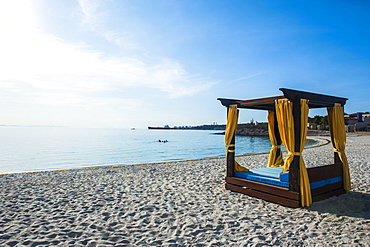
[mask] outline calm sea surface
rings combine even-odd
[[[0,127],[0,174],[5,173],[52,170],[89,167],[109,165],[117,165],[159,162],[225,156],[224,135],[215,135],[216,131],[194,130],[143,130],[107,129],[94,129],[51,127]],[[236,154],[268,152],[271,146],[268,138],[262,137],[236,137],[237,150]],[[158,140],[169,140],[165,143],[159,142]]]

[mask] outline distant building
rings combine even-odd
[[[366,123],[370,122],[370,113],[357,112],[359,113],[348,114],[344,115],[345,121],[346,124],[348,125],[357,123],[361,122],[365,122]]]
[[[344,115],[344,119],[345,121],[347,132],[365,131],[369,131],[370,129],[370,113],[366,112],[367,113],[361,112],[356,112],[358,113],[348,114]]]
[[[363,122],[368,123],[370,122],[370,113],[364,113],[366,114],[362,114]]]
[[[317,128],[317,124],[315,123],[308,123],[308,125],[309,129],[316,130]]]

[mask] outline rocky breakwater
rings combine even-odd
[[[254,127],[250,127],[238,128],[236,132],[236,135],[239,136],[268,136],[268,130],[267,126],[265,127],[260,127],[256,126]]]
[[[267,136],[269,135],[267,127],[267,125],[265,126],[256,126],[250,125],[252,126],[245,126],[241,127],[239,126],[236,131],[236,135],[239,136]],[[215,134],[219,135],[223,135],[226,133],[224,132],[219,132],[221,133],[215,133]]]
[[[236,131],[236,135],[239,136],[268,136],[268,129],[267,125],[265,126],[261,126],[248,125],[244,126],[239,126]],[[220,133],[213,133],[223,135],[226,133],[224,132],[218,132]]]
[[[269,136],[267,124],[266,126],[258,126],[248,125],[246,126],[238,127],[238,129],[236,131],[236,135],[239,136]],[[330,132],[326,130],[308,130],[307,132],[307,136],[330,136]],[[220,132],[222,133],[215,133],[218,134],[225,134],[225,132]]]
[[[246,127],[242,127],[237,129],[236,134],[238,136],[269,136],[268,131],[268,127],[266,126],[248,126]],[[330,136],[330,132],[327,130],[308,130],[307,132],[307,136]]]

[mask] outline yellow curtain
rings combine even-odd
[[[278,122],[278,126],[281,138],[284,145],[288,152],[284,162],[283,168],[283,172],[288,172],[291,164],[294,158],[294,132],[293,109],[293,103],[286,99],[281,99],[276,102],[276,113]]]
[[[238,120],[238,112],[237,105],[230,105],[229,107],[225,134],[226,154],[230,152],[235,152],[235,149],[231,149],[231,147],[235,147],[235,144],[231,144],[233,136],[234,136],[236,131]],[[237,171],[249,171],[247,168],[240,166],[235,160],[234,165],[234,170]]]
[[[269,156],[268,161],[268,167],[279,167],[283,166],[284,162],[283,160],[281,151],[279,152],[279,156],[277,156],[278,150],[280,150],[280,143],[277,142],[275,130],[275,113],[272,111],[268,111],[268,129],[270,141],[272,145]]]
[[[294,131],[293,107],[293,103],[286,99],[281,99],[276,102],[276,112],[278,121],[278,125],[280,134],[282,141],[288,152],[288,154],[286,157],[283,168],[283,172],[288,172],[295,155],[300,156],[300,181],[301,203],[302,206],[309,206],[312,202],[310,186],[307,171],[301,154],[303,150],[305,142],[305,138],[307,131],[308,111],[308,107],[307,100],[301,100],[301,136],[299,137],[301,141],[301,149],[299,152],[295,152],[294,147],[295,140]]]
[[[301,201],[301,205],[304,206],[308,206],[312,203],[312,199],[309,179],[307,171],[302,154],[304,147],[306,143],[307,130],[308,118],[308,110],[309,112],[308,100],[302,99],[300,100],[301,116],[301,132],[300,141],[301,139],[300,148],[300,183]]]
[[[344,116],[343,107],[338,103],[333,106],[335,107],[328,108],[328,116],[330,131],[333,146],[335,152],[337,152],[340,159],[343,164],[343,181],[344,189],[347,191],[351,190],[351,186],[349,169],[348,162],[345,152],[346,138],[346,133],[344,123]]]

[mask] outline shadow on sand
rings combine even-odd
[[[339,216],[346,216],[353,217],[357,218],[370,219],[370,194],[349,191],[345,194],[339,196],[335,196],[322,201],[316,202],[306,209],[312,211],[316,211],[322,213],[326,213],[335,214]]]

